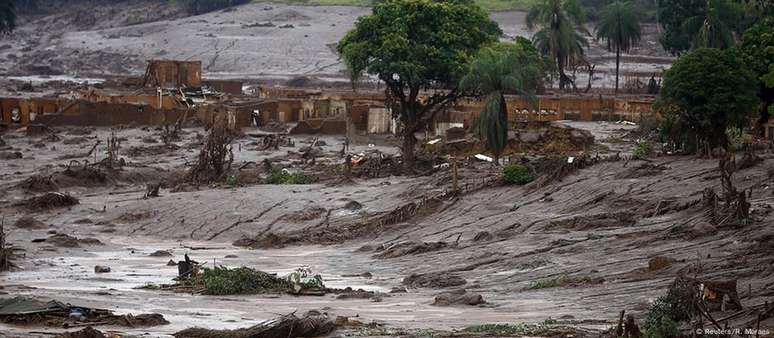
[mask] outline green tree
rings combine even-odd
[[[507,133],[508,127],[505,94],[517,94],[532,98],[544,76],[541,65],[541,59],[539,55],[526,49],[521,44],[505,43],[500,43],[493,46],[484,48],[479,52],[471,65],[469,73],[462,78],[460,87],[471,91],[477,95],[485,98],[484,107],[476,122],[476,132],[483,141],[486,149],[492,152],[497,163],[507,143]]]
[[[618,94],[619,84],[620,56],[622,52],[628,52],[641,40],[641,30],[638,15],[636,14],[632,4],[618,1],[615,1],[604,8],[600,13],[600,19],[596,27],[596,39],[603,39],[607,41],[607,50],[616,52],[616,70],[615,93]]]
[[[664,49],[674,55],[680,55],[691,48],[692,36],[684,30],[684,23],[688,18],[700,15],[706,3],[706,0],[658,0],[657,5],[657,13],[658,21],[663,30],[659,40]]]
[[[742,20],[742,12],[739,4],[733,3],[728,0],[707,0],[698,15],[691,16],[683,23],[684,29],[692,38],[691,48],[707,47],[708,48],[730,48],[734,43],[734,33],[739,27],[739,21]]]
[[[16,26],[16,10],[15,6],[14,1],[10,0],[0,0],[0,34],[11,32]]]
[[[404,166],[408,171],[413,170],[415,159],[414,149],[417,142],[415,133],[427,127],[437,113],[451,104],[459,97],[466,95],[458,86],[460,78],[466,73],[469,63],[481,46],[495,42],[502,33],[497,24],[489,18],[489,14],[469,0],[388,0],[374,5],[372,14],[358,18],[353,30],[347,33],[338,44],[337,49],[353,78],[353,83],[365,73],[373,75],[386,84],[386,94],[394,116],[398,117],[401,123],[401,135],[403,140],[401,150]]]
[[[753,74],[742,66],[739,59],[730,52],[711,48],[699,48],[678,59],[666,73],[660,98],[657,104],[660,110],[674,112],[680,125],[688,129],[686,132],[695,134],[703,144],[708,146],[707,150],[728,145],[726,130],[729,126],[742,127],[749,113],[753,111],[756,101],[756,82]]]
[[[587,36],[588,32],[583,25],[585,21],[584,11],[577,0],[538,0],[531,8],[526,16],[528,29],[538,29],[533,38],[536,46],[541,53],[550,57],[553,61],[559,74],[559,88],[563,89],[570,85],[574,85],[573,80],[565,74],[565,68],[582,59],[584,54],[583,48],[588,46]]]
[[[659,0],[659,22],[664,29],[660,41],[665,49],[675,55],[679,55],[688,50],[702,47],[715,48],[729,48],[735,43],[735,37],[745,30],[750,24],[756,20],[756,11],[745,9],[745,4],[737,0]]]
[[[761,102],[759,123],[765,123],[774,112],[774,18],[769,17],[750,27],[744,34],[738,47],[739,55],[743,62],[754,74],[757,80],[758,97]]]

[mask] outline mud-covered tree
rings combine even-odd
[[[756,79],[758,97],[761,101],[759,123],[765,123],[774,113],[774,18],[769,17],[750,27],[744,34],[738,47],[739,56],[744,64],[753,72]]]
[[[540,52],[551,58],[555,65],[559,75],[559,88],[563,89],[570,85],[574,85],[574,80],[565,74],[565,69],[583,59],[584,48],[588,46],[588,42],[586,38],[589,34],[583,25],[585,21],[585,14],[578,0],[538,0],[530,9],[527,15],[527,25],[529,29],[538,29],[532,38]]]
[[[620,56],[622,52],[628,52],[640,41],[641,35],[641,31],[639,19],[633,4],[627,2],[615,1],[603,9],[600,13],[600,19],[596,27],[596,38],[606,40],[607,44],[607,50],[616,52],[616,67],[615,94],[618,94],[619,84]]]
[[[413,170],[415,161],[414,149],[417,142],[415,133],[424,129],[437,113],[465,94],[458,85],[476,51],[483,45],[495,42],[501,33],[497,24],[489,18],[488,13],[469,0],[388,0],[374,5],[372,14],[358,18],[353,30],[347,33],[338,44],[337,49],[352,77],[353,83],[364,74],[371,74],[386,84],[385,91],[394,116],[398,117],[401,124],[402,147],[401,151],[405,170]]]
[[[14,1],[10,0],[0,0],[0,35],[10,32],[16,27],[16,9]]]
[[[534,52],[524,48],[522,44],[504,43],[499,43],[492,46],[483,48],[477,54],[476,58],[471,65],[469,73],[462,78],[460,87],[469,90],[479,96],[484,98],[484,106],[476,122],[476,132],[483,141],[485,148],[494,155],[495,163],[499,163],[499,159],[507,143],[507,131],[508,127],[505,94],[523,95],[531,100],[537,91],[544,76],[541,57]]]
[[[747,117],[753,111],[757,102],[756,93],[756,82],[753,74],[743,66],[739,58],[735,57],[732,52],[709,48],[700,48],[689,53],[678,59],[666,73],[660,99],[657,103],[662,111],[672,112],[675,116],[671,117],[688,132],[696,135],[705,147],[699,146],[700,150],[710,150],[717,147],[726,147],[728,143],[726,129],[731,126],[743,127]]]

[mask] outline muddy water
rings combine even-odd
[[[230,329],[250,326],[286,313],[316,309],[326,311],[333,315],[356,316],[365,322],[376,321],[400,327],[415,327],[454,328],[486,321],[513,321],[513,313],[498,313],[495,307],[471,308],[445,308],[431,306],[434,290],[411,290],[404,294],[391,294],[378,303],[367,299],[337,300],[334,295],[297,297],[285,295],[206,296],[164,291],[135,289],[147,283],[170,283],[177,274],[177,267],[165,265],[171,257],[149,257],[155,250],[170,250],[180,260],[185,253],[208,266],[215,264],[233,267],[247,266],[282,275],[286,275],[301,266],[308,266],[321,275],[328,287],[339,288],[349,287],[388,293],[391,287],[399,285],[403,277],[392,268],[378,264],[367,255],[355,253],[355,248],[346,246],[308,246],[269,250],[248,250],[236,248],[224,243],[156,241],[122,237],[104,239],[106,246],[48,252],[44,246],[39,258],[33,260],[25,270],[0,275],[0,282],[10,294],[50,298],[79,305],[109,309],[118,313],[162,313],[172,324],[155,328],[131,329],[106,327],[105,329],[128,333],[148,333],[152,336],[165,336],[185,328],[195,326]],[[27,332],[25,328],[0,325],[0,332],[13,333]],[[107,265],[113,270],[109,273],[95,274],[92,269],[95,265]],[[374,278],[352,277],[364,272],[371,272]],[[127,247],[120,243],[144,243]],[[237,258],[224,258],[235,254]]]

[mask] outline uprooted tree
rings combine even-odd
[[[197,161],[187,174],[186,181],[192,184],[209,184],[217,181],[221,179],[230,171],[233,160],[233,154],[231,144],[234,138],[232,131],[228,129],[225,119],[218,119],[214,123],[199,154]]]
[[[483,45],[495,42],[501,33],[497,24],[489,18],[488,13],[469,0],[389,0],[375,4],[371,15],[360,17],[353,28],[339,43],[337,49],[348,68],[354,82],[365,73],[375,76],[386,84],[386,95],[394,116],[400,118],[402,142],[401,151],[405,170],[413,170],[415,159],[414,149],[417,142],[415,133],[424,129],[437,113],[465,94],[458,84],[474,54]]]

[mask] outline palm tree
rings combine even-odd
[[[460,87],[485,97],[485,103],[482,111],[476,122],[475,131],[484,141],[485,148],[493,153],[497,164],[507,142],[507,108],[504,94],[509,93],[523,95],[529,99],[533,99],[536,88],[542,80],[543,74],[540,64],[539,56],[530,54],[516,44],[501,43],[494,46],[483,48],[472,63],[469,72],[461,80]]]
[[[572,80],[565,74],[565,67],[578,61],[583,58],[583,48],[589,46],[586,37],[589,33],[583,26],[585,16],[578,0],[538,0],[529,11],[526,18],[528,29],[540,28],[534,35],[533,39],[539,51],[545,55],[549,56],[556,65],[559,73],[559,89],[564,89],[567,84],[573,84]]]
[[[608,51],[615,51],[616,55],[616,71],[615,94],[617,94],[619,87],[620,56],[622,52],[629,52],[631,48],[639,42],[641,38],[641,30],[639,22],[639,18],[636,14],[631,4],[618,1],[610,4],[603,9],[600,14],[600,19],[596,27],[596,39],[606,39]]]
[[[12,31],[16,25],[16,11],[13,0],[0,0],[0,34]]]
[[[684,31],[693,36],[692,48],[698,48],[702,47],[723,49],[730,47],[734,44],[734,35],[733,31],[734,22],[740,19],[740,12],[739,7],[731,3],[727,0],[707,0],[703,11],[698,15],[688,18],[683,24]]]

